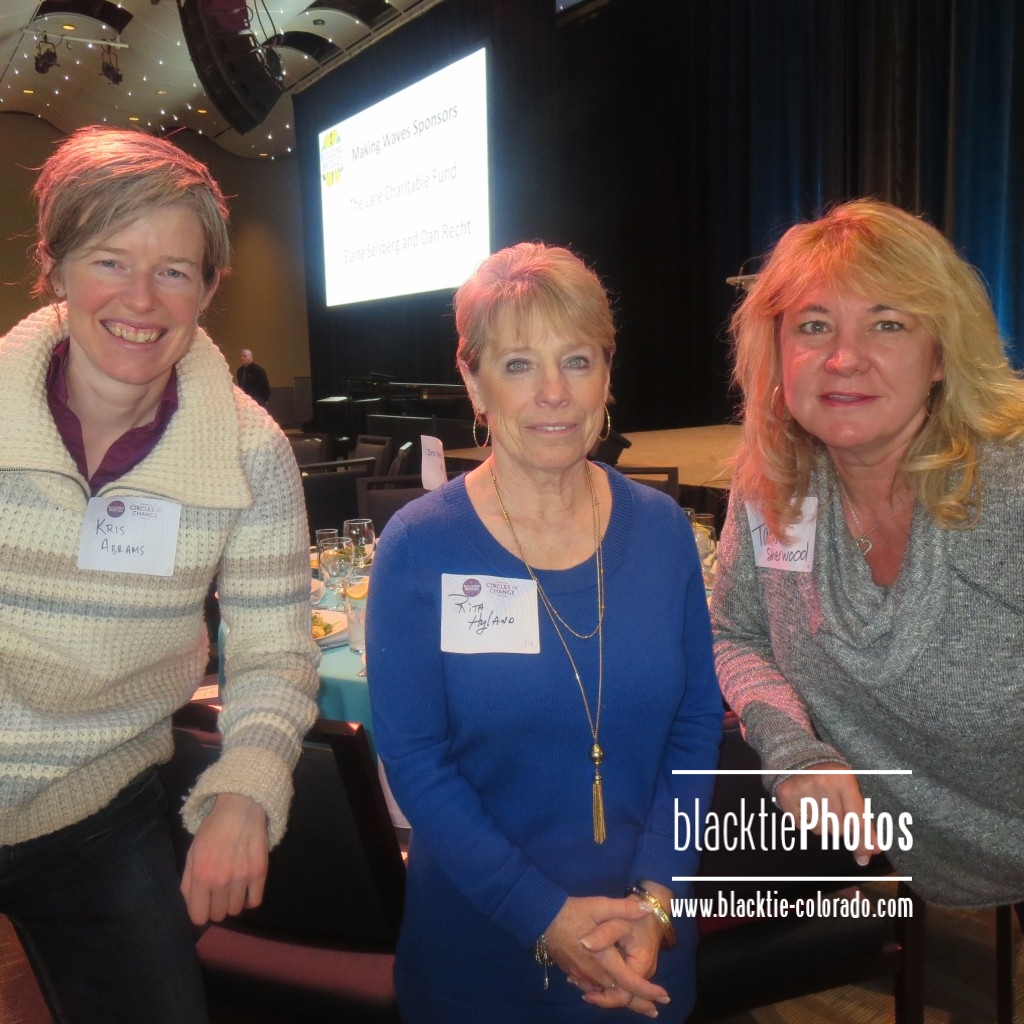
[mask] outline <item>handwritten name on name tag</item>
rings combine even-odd
[[[539,654],[538,598],[536,585],[532,580],[476,575],[442,574],[441,650],[450,653],[508,653]]]
[[[755,561],[757,566],[793,572],[810,573],[813,568],[818,501],[817,497],[806,497],[803,502],[799,519],[789,530],[786,540],[780,539],[769,530],[760,507],[748,501],[745,507],[752,538]]]
[[[79,544],[78,568],[99,571],[118,572],[169,577],[173,574],[181,510],[180,504],[173,501],[132,496],[116,497],[91,497],[86,512]]]

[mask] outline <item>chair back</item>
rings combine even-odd
[[[329,944],[335,948],[368,951],[394,951],[404,902],[405,866],[365,732],[361,724],[320,719],[306,737],[294,775],[295,792],[286,835],[271,853],[263,904],[222,923],[220,927],[249,934],[286,938],[292,943]],[[216,759],[221,749],[220,735],[211,727],[216,709],[196,710],[203,706],[191,705],[176,717],[174,757],[161,771],[168,794],[175,846],[182,864],[191,839],[176,820],[181,798],[188,792],[197,775]]]
[[[351,460],[342,460],[337,464],[322,463],[302,468],[311,470],[301,477],[311,544],[318,528],[339,528],[346,519],[355,518],[358,513],[357,480],[366,474],[369,461]],[[337,471],[328,469],[332,465],[336,467]],[[324,468],[328,467],[327,471],[316,471]]]
[[[392,460],[387,472],[387,477],[393,477],[403,475],[406,470],[406,465],[413,447],[413,441],[407,441],[399,447],[398,451],[394,459]]]
[[[640,483],[653,487],[666,493],[675,501],[679,501],[679,471],[677,466],[640,466],[618,465],[614,468],[624,475]]]
[[[386,473],[391,455],[392,445],[392,438],[385,436],[359,434],[349,457],[354,458],[372,456],[376,459],[371,476],[381,476]]]
[[[427,493],[427,489],[422,486],[421,476],[416,475],[402,475],[398,476],[360,477],[357,481],[357,503],[359,516],[372,519],[378,537],[392,516],[408,502]]]
[[[323,461],[327,456],[327,440],[319,436],[307,435],[289,435],[289,440],[297,463],[302,466],[308,463],[317,463]]]

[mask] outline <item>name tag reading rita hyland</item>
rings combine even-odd
[[[172,501],[134,496],[114,497],[91,497],[86,512],[79,544],[78,567],[82,569],[169,577],[173,574],[181,509],[180,504]]]
[[[441,650],[450,653],[476,654],[489,653],[539,654],[538,598],[536,585],[532,580],[478,575],[442,574]]]
[[[818,501],[817,497],[806,497],[803,502],[799,520],[789,529],[787,538],[782,540],[770,532],[760,508],[750,502],[746,502],[746,513],[750,528],[756,566],[793,572],[810,573],[813,568]]]

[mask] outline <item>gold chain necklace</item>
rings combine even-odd
[[[601,768],[604,758],[603,750],[598,742],[603,688],[603,653],[604,579],[599,506],[590,465],[585,463],[594,514],[595,552],[598,616],[596,628],[588,634],[580,634],[569,626],[555,608],[527,560],[506,508],[502,500],[493,468],[489,467],[490,479],[499,508],[511,535],[519,556],[536,587],[539,596],[570,663],[583,703],[592,740],[589,758],[594,767],[592,789],[593,838],[595,843],[604,843],[606,836]],[[596,703],[596,714],[592,712],[579,671],[561,629],[559,623],[580,640],[588,640],[596,635],[598,643],[598,679]]]
[[[864,529],[857,513],[852,498],[838,473],[836,475],[841,493],[844,498],[853,518],[859,534],[854,539],[862,555],[866,557],[873,548],[873,543]],[[902,503],[902,498],[893,501],[891,508],[872,525],[871,530],[875,530],[893,514],[898,506]]]

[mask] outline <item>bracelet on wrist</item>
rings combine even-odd
[[[542,933],[534,944],[534,959],[543,968],[543,988],[546,992],[549,987],[549,968],[555,966],[555,962],[550,955],[546,934]]]
[[[649,906],[654,916],[662,926],[663,930],[661,948],[668,950],[674,948],[678,939],[672,920],[661,901],[644,887],[637,883],[627,887],[626,896],[632,895],[637,896]]]

